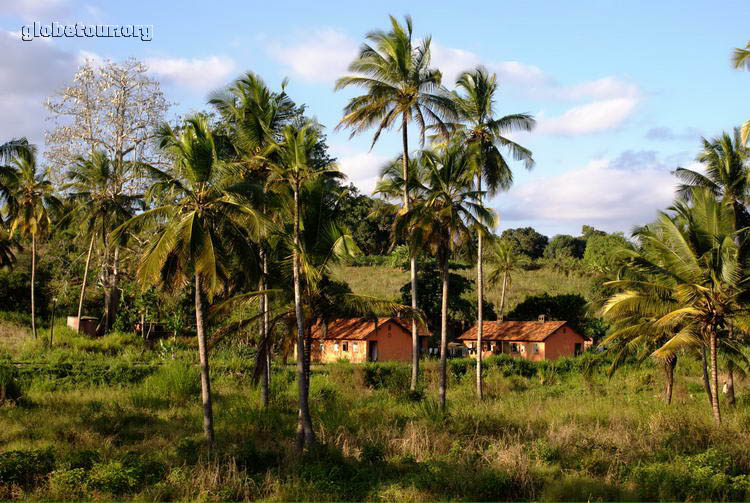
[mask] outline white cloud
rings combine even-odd
[[[218,56],[214,55],[203,59],[194,58],[190,59],[184,58],[147,58],[144,62],[149,68],[149,72],[158,77],[164,82],[173,84],[200,92],[205,92],[226,84],[235,71],[237,65],[232,59],[225,56]]]
[[[9,0],[5,2],[8,5],[3,5],[4,14],[15,15],[30,21],[36,20],[41,22],[58,21],[61,16],[67,16],[70,12],[71,8],[69,0]]]
[[[313,32],[300,35],[295,43],[289,44],[281,44],[276,42],[268,46],[269,53],[297,76],[308,82],[331,82],[347,73],[348,64],[357,56],[357,43],[348,36],[334,29],[322,29]]]
[[[374,189],[378,179],[381,167],[389,160],[389,157],[384,156],[370,152],[360,152],[338,158],[338,165],[340,170],[347,175],[348,181],[354,184],[361,191],[366,194],[371,194]]]
[[[451,88],[460,72],[471,69],[482,64],[495,73],[501,86],[507,87],[516,92],[542,100],[558,102],[582,102],[556,117],[548,117],[541,113],[537,115],[538,123],[536,132],[544,134],[559,135],[574,135],[594,133],[618,127],[632,114],[640,100],[640,91],[634,83],[614,76],[608,76],[572,85],[563,85],[539,67],[515,61],[482,62],[479,56],[472,52],[453,48],[449,48],[433,43],[433,65],[443,71],[443,84]]]
[[[599,159],[590,161],[586,166],[554,176],[538,179],[513,188],[502,200],[500,211],[501,219],[505,221],[518,221],[533,222],[541,227],[563,227],[571,229],[587,224],[593,224],[608,230],[629,231],[634,225],[648,223],[655,218],[657,210],[666,208],[673,200],[677,181],[664,164],[653,158],[642,167],[627,164],[628,159],[649,159],[648,153],[626,152],[615,160]]]
[[[639,101],[636,97],[624,97],[592,102],[571,108],[558,117],[548,117],[543,113],[537,114],[537,125],[535,132],[542,134],[568,136],[602,132],[617,128],[632,115]]]

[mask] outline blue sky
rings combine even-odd
[[[79,63],[87,58],[116,60],[132,56],[147,62],[174,106],[172,114],[205,108],[205,95],[249,69],[261,75],[274,87],[289,76],[289,94],[325,124],[332,151],[351,180],[366,192],[372,188],[380,165],[399,151],[399,133],[386,134],[371,151],[369,134],[350,140],[347,133],[333,131],[350,92],[333,93],[333,80],[343,74],[368,30],[387,27],[388,15],[412,15],[417,36],[433,36],[433,63],[444,72],[444,84],[450,86],[458,72],[482,63],[497,73],[501,86],[497,113],[530,112],[539,119],[534,133],[514,135],[514,139],[533,150],[537,165],[530,173],[517,166],[514,188],[490,202],[500,212],[500,229],[530,225],[547,234],[578,233],[584,223],[612,231],[629,231],[633,225],[646,223],[673,199],[674,181],[670,173],[676,166],[692,166],[701,135],[714,136],[750,118],[750,73],[731,70],[730,51],[750,40],[750,2],[726,1],[719,6],[702,1],[474,2],[466,10],[457,2],[411,2],[407,10],[403,3],[195,1],[165,2],[131,0],[124,2],[57,0],[4,0],[0,9],[0,45],[5,61],[0,70],[0,139],[24,135],[42,143],[46,114],[40,102],[68,81]],[[153,24],[153,40],[76,38],[20,40],[21,25],[33,23]]]

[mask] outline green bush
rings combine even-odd
[[[112,460],[94,464],[89,473],[88,486],[93,489],[116,495],[135,492],[145,485],[151,485],[164,478],[166,471],[162,464],[152,460],[143,458],[135,453],[130,453],[121,460]]]
[[[0,485],[17,485],[23,487],[30,487],[36,484],[40,478],[43,478],[53,471],[55,464],[55,457],[52,449],[42,449],[40,450],[27,450],[7,451],[0,454]]]
[[[375,389],[384,389],[399,394],[405,393],[409,390],[411,375],[409,366],[399,362],[385,362],[381,363],[369,362],[362,367],[364,384],[369,387]]]
[[[0,362],[0,405],[4,402],[16,402],[21,398],[22,394],[21,387],[18,381],[18,372],[12,364],[4,362]]]
[[[54,470],[50,475],[49,482],[50,489],[55,496],[65,498],[69,498],[82,499],[85,494],[87,487],[87,483],[89,479],[89,473],[83,468],[73,468],[69,469]]]

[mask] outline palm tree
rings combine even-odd
[[[37,337],[35,313],[35,286],[37,241],[42,238],[49,232],[51,225],[51,213],[59,209],[61,204],[55,195],[53,186],[47,177],[48,171],[39,171],[36,160],[36,148],[31,145],[26,145],[17,150],[16,156],[11,159],[10,165],[2,170],[2,184],[6,205],[6,212],[8,216],[10,225],[9,229],[11,239],[17,231],[22,236],[31,238],[31,251],[32,255],[31,274],[31,320],[33,337]]]
[[[13,139],[2,144],[0,144],[0,163],[4,164],[14,157],[19,154],[21,150],[26,149],[30,147],[28,140],[24,137],[17,139]]]
[[[297,443],[299,450],[315,444],[316,440],[309,408],[309,384],[307,378],[307,370],[302,282],[301,239],[301,196],[303,185],[327,173],[336,172],[333,168],[316,169],[314,162],[314,153],[319,140],[319,124],[309,121],[300,126],[288,125],[281,130],[281,141],[276,152],[277,161],[269,166],[271,171],[269,183],[291,192],[293,197],[292,214],[292,266],[295,316],[297,331],[297,372],[299,401]]]
[[[655,352],[655,356],[663,356],[684,347],[699,344],[709,348],[711,371],[710,382],[712,411],[717,424],[721,423],[718,390],[718,368],[717,357],[720,340],[726,338],[729,327],[745,333],[749,329],[746,304],[749,281],[744,269],[748,257],[747,230],[735,231],[735,215],[731,208],[715,199],[713,193],[706,189],[693,189],[691,204],[678,200],[673,207],[673,215],[661,214],[656,223],[638,230],[636,234],[643,245],[641,250],[623,251],[631,266],[648,279],[644,280],[626,278],[608,282],[607,285],[621,291],[608,299],[604,311],[605,315],[611,312],[642,311],[653,304],[651,298],[667,299],[672,295],[674,300],[669,309],[654,321],[655,325],[674,334],[668,341]]]
[[[151,168],[150,172],[156,181],[149,191],[151,197],[163,196],[165,203],[135,216],[116,229],[113,237],[117,238],[124,230],[137,228],[151,221],[160,224],[140,261],[136,275],[144,286],[159,285],[170,288],[179,288],[193,283],[194,291],[196,326],[198,340],[203,414],[203,428],[209,450],[213,447],[214,437],[213,415],[208,353],[204,316],[204,304],[212,302],[214,296],[226,280],[226,268],[232,248],[246,237],[242,228],[252,229],[260,224],[261,216],[246,205],[239,203],[236,198],[244,195],[250,189],[245,185],[234,186],[227,183],[214,136],[205,117],[198,115],[187,118],[184,127],[177,131],[165,124],[158,130],[160,146],[173,160],[172,173]]]
[[[741,140],[739,130],[735,129],[732,135],[724,133],[719,137],[710,140],[702,138],[703,149],[695,159],[705,166],[705,174],[692,170],[681,168],[675,169],[675,174],[682,183],[677,190],[683,199],[690,199],[693,187],[700,187],[710,190],[714,195],[730,205],[737,216],[736,222],[739,228],[750,225],[750,215],[745,207],[750,201],[750,167],[747,162],[750,157]]]
[[[210,104],[215,107],[229,125],[232,144],[237,158],[235,163],[240,169],[238,174],[240,179],[257,179],[264,184],[269,175],[268,159],[275,147],[275,141],[282,127],[294,118],[295,108],[294,103],[285,92],[286,81],[282,82],[282,92],[272,92],[258,75],[248,72],[224,90],[213,93],[209,100]],[[268,239],[262,239],[259,244],[260,264],[258,291],[268,290],[270,244]],[[260,310],[263,314],[260,325],[260,338],[264,349],[268,349],[269,325],[269,294],[263,294],[260,298]],[[261,398],[264,408],[269,408],[270,367],[270,351],[264,351],[263,377],[261,383]],[[265,214],[268,210],[271,199],[266,193],[263,198],[262,209]]]
[[[750,70],[750,42],[748,42],[745,48],[736,48],[732,57],[732,62],[737,69],[743,69]],[[750,119],[745,121],[741,127],[741,136],[742,144],[745,146],[750,138]]]
[[[527,261],[526,256],[516,252],[513,246],[509,242],[501,240],[496,240],[490,250],[490,254],[488,258],[489,268],[488,281],[490,285],[494,285],[501,284],[501,295],[499,319],[503,321],[504,313],[504,307],[506,299],[506,293],[512,286],[512,278],[511,273],[524,265]]]
[[[419,162],[424,172],[423,198],[416,202],[412,209],[398,218],[396,224],[400,234],[410,233],[414,245],[411,250],[413,255],[417,250],[426,249],[436,256],[441,273],[442,289],[441,314],[441,339],[439,405],[444,411],[446,395],[447,320],[449,289],[449,260],[454,253],[468,246],[471,240],[471,228],[486,232],[486,226],[494,225],[494,215],[480,204],[478,191],[473,187],[473,160],[471,152],[460,143],[452,143],[432,152],[426,151],[420,155]]]
[[[117,181],[119,176],[118,168],[107,156],[106,152],[100,151],[92,154],[88,159],[79,156],[74,166],[67,172],[67,178],[71,181],[64,187],[68,194],[67,200],[73,204],[72,221],[81,228],[88,239],[89,243],[80,294],[77,315],[79,332],[83,304],[92,255],[97,237],[105,248],[109,247],[109,237],[112,230],[133,217],[136,211],[143,208],[142,195],[126,193]],[[129,170],[128,163],[124,163],[124,168]]]
[[[515,160],[524,162],[526,169],[531,169],[535,163],[529,150],[504,136],[515,131],[531,131],[535,125],[535,119],[529,114],[514,114],[495,118],[494,103],[497,90],[496,74],[489,74],[485,67],[480,66],[473,70],[462,73],[456,81],[458,91],[453,93],[453,97],[459,117],[463,123],[459,126],[458,131],[464,142],[473,149],[476,156],[476,189],[479,195],[479,203],[482,204],[482,182],[485,181],[488,195],[492,196],[500,190],[506,190],[511,186],[513,179],[512,171],[500,149],[507,150]],[[483,262],[483,234],[478,231],[477,264],[477,347],[482,348],[484,287]],[[478,398],[482,399],[481,351],[477,351],[476,390]]]
[[[456,118],[453,102],[441,84],[441,72],[429,67],[431,56],[430,51],[431,37],[426,37],[416,46],[412,40],[413,28],[411,17],[406,16],[404,26],[390,15],[391,29],[388,33],[381,30],[372,31],[365,36],[368,42],[361,47],[359,55],[349,66],[349,70],[357,75],[343,77],[337,80],[335,89],[339,90],[352,86],[364,89],[367,93],[351,99],[344,109],[344,117],[336,128],[345,127],[350,128],[353,136],[373,127],[375,131],[372,142],[373,147],[383,131],[394,126],[400,127],[402,138],[402,171],[405,182],[402,196],[404,212],[408,212],[411,205],[408,178],[409,153],[408,138],[408,124],[415,121],[419,129],[421,144],[424,144],[426,127],[435,126],[445,136],[449,135],[445,122]],[[412,364],[411,391],[416,390],[419,364],[419,345],[417,323],[412,322]],[[417,310],[416,257],[412,255],[410,263],[412,309]]]
[[[16,259],[14,248],[17,248],[17,242],[11,238],[3,223],[0,218],[0,269],[10,267],[15,263]]]

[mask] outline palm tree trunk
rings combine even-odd
[[[293,261],[293,272],[295,313],[297,328],[297,374],[299,401],[297,441],[298,450],[302,450],[307,446],[313,445],[316,441],[309,408],[309,388],[306,369],[306,351],[304,322],[301,293],[301,285],[299,255],[300,237],[300,222],[299,183],[297,181],[294,192],[294,238]]]
[[[666,386],[665,391],[665,398],[667,405],[671,404],[673,391],[674,377],[674,372],[677,362],[677,355],[673,354],[665,359],[664,365],[665,365]]]
[[[504,317],[504,306],[506,294],[506,291],[508,276],[509,273],[507,271],[503,273],[503,279],[501,295],[500,308],[500,321],[503,321]]]
[[[441,304],[441,335],[440,358],[440,373],[439,396],[439,404],[440,410],[445,410],[446,404],[447,372],[447,320],[449,286],[449,277],[448,258],[446,253],[445,256],[441,257],[442,295]]]
[[[703,379],[704,387],[706,391],[710,407],[713,405],[713,394],[711,388],[710,381],[707,368],[708,364],[708,358],[707,358],[705,345],[703,344],[701,354],[701,359],[703,375]]]
[[[267,359],[265,353],[268,344],[267,335],[267,320],[266,316],[267,306],[267,296],[263,295],[260,300],[261,317],[260,328],[260,344],[264,347],[264,352],[260,355],[262,358],[262,362],[259,362],[262,367],[261,386],[261,401],[264,409],[268,409],[269,400],[268,377]],[[264,292],[265,289],[265,278],[262,276],[259,282],[259,289]],[[261,260],[265,260],[263,256]]]
[[[410,211],[410,202],[408,186],[409,182],[408,163],[408,133],[407,128],[408,124],[407,117],[404,113],[402,120],[402,141],[403,153],[402,157],[404,189],[403,198],[403,203],[406,211]],[[412,318],[412,369],[410,387],[410,391],[416,391],[418,382],[419,368],[419,360],[420,352],[417,321]],[[417,309],[417,279],[416,256],[410,256],[411,307],[415,312]]]
[[[479,400],[483,400],[482,374],[483,312],[483,289],[484,285],[483,278],[483,237],[481,229],[478,229],[478,236],[477,277],[477,341],[476,376],[476,393]],[[480,194],[479,199],[479,205],[482,206],[481,187],[481,174],[477,178],[477,187]]]
[[[710,347],[711,369],[711,376],[713,392],[712,397],[712,411],[717,424],[721,425],[721,417],[719,404],[718,381],[717,345],[717,337],[715,329],[712,329],[710,336]]]
[[[34,339],[38,338],[37,337],[37,333],[35,319],[35,281],[36,259],[36,245],[35,234],[33,233],[31,234],[32,240],[32,254],[31,277],[31,319],[32,331]]]
[[[199,355],[201,386],[201,394],[203,410],[203,428],[206,438],[209,454],[213,448],[214,440],[214,432],[209,368],[208,355],[208,350],[205,333],[203,315],[203,306],[201,294],[200,276],[197,272],[195,275],[195,300],[196,322],[199,351]]]
[[[90,245],[88,250],[84,273],[83,282],[82,282],[77,315],[77,333],[80,333],[81,327],[81,323],[82,307],[84,299],[85,291],[90,264],[93,248],[95,238],[95,234],[92,234]],[[142,322],[141,330],[145,329]]]
[[[736,405],[736,400],[734,386],[734,364],[731,360],[726,367],[728,372],[727,377],[727,402],[729,406],[734,408]]]

